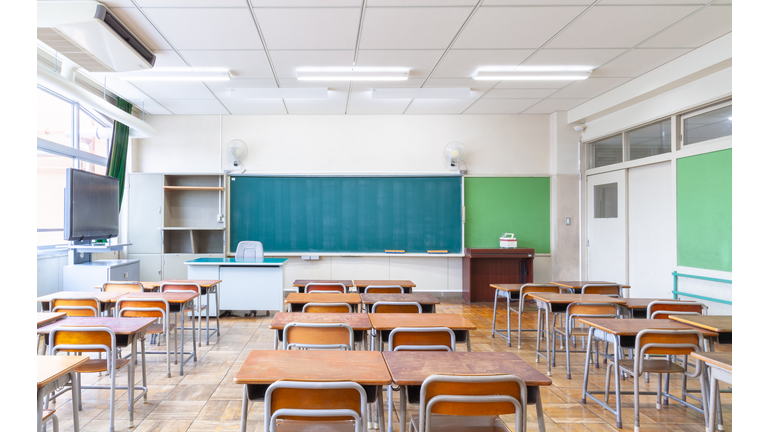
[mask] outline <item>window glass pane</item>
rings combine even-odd
[[[633,130],[628,132],[630,160],[633,160],[646,157],[669,152],[671,151],[671,118],[657,123]]]
[[[52,155],[38,150],[37,155],[37,229],[63,229],[63,223],[65,176],[65,169],[73,166],[73,158]],[[37,245],[56,244],[65,243],[62,230],[55,232],[37,233]]]
[[[592,150],[592,158],[590,168],[594,168],[617,163],[622,162],[622,135],[620,134],[593,143],[591,144]]]
[[[104,138],[100,138],[96,135],[104,136],[107,132],[108,128],[106,128],[99,123],[85,111],[80,108],[79,115],[79,149],[99,156],[106,157],[108,152],[108,139]]]
[[[72,104],[38,88],[37,111],[37,137],[45,139],[49,141],[65,145],[71,148],[72,142],[71,136],[72,120]]]
[[[79,169],[91,172],[102,175],[106,175],[106,168],[107,167],[83,161],[79,161]]]
[[[618,183],[609,183],[611,184],[596,185],[594,188],[594,218],[618,218]]]
[[[684,144],[691,144],[732,135],[732,106],[728,106],[722,108],[707,112],[700,115],[688,118],[684,120]]]

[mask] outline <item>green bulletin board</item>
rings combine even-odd
[[[499,248],[499,237],[506,232],[512,232],[518,240],[518,247],[535,249],[536,253],[550,253],[550,177],[466,177],[465,182],[465,246],[469,248]]]

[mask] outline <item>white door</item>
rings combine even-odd
[[[621,283],[627,283],[626,258],[626,175],[624,170],[589,176],[587,183],[588,187],[587,264],[587,279],[593,281],[605,281]]]

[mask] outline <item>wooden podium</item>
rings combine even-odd
[[[534,249],[528,248],[505,249],[499,248],[466,248],[463,260],[463,299],[468,302],[489,302],[494,300],[495,290],[489,287],[493,283],[533,283],[533,267]]]

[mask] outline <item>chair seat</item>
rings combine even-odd
[[[55,410],[43,410],[42,416],[42,420],[44,421],[48,419],[55,414]]]
[[[443,432],[512,432],[498,416],[463,416],[441,415],[431,415],[431,430]],[[419,419],[414,417],[411,421],[416,430],[418,429]]]
[[[108,371],[106,359],[92,359],[81,365],[74,370],[79,373],[89,373],[104,372]],[[129,363],[130,359],[118,359],[116,362],[115,369],[119,369]]]
[[[643,365],[642,372],[655,373],[681,373],[685,371],[685,369],[678,365],[663,359],[646,359],[642,361]],[[630,359],[625,359],[618,362],[621,368],[630,372],[634,371],[634,360]]]
[[[149,334],[159,334],[163,333],[163,325],[159,324],[152,324],[147,328],[146,333]],[[169,324],[169,331],[174,329],[176,326],[176,324]]]
[[[276,431],[293,432],[355,432],[354,420],[343,420],[316,422],[296,420],[278,420]]]
[[[587,336],[589,332],[589,328],[583,328],[577,327],[579,328],[571,328],[571,333],[569,333],[573,336]],[[555,327],[554,330],[557,333],[564,335],[566,334],[566,329],[563,327]]]

